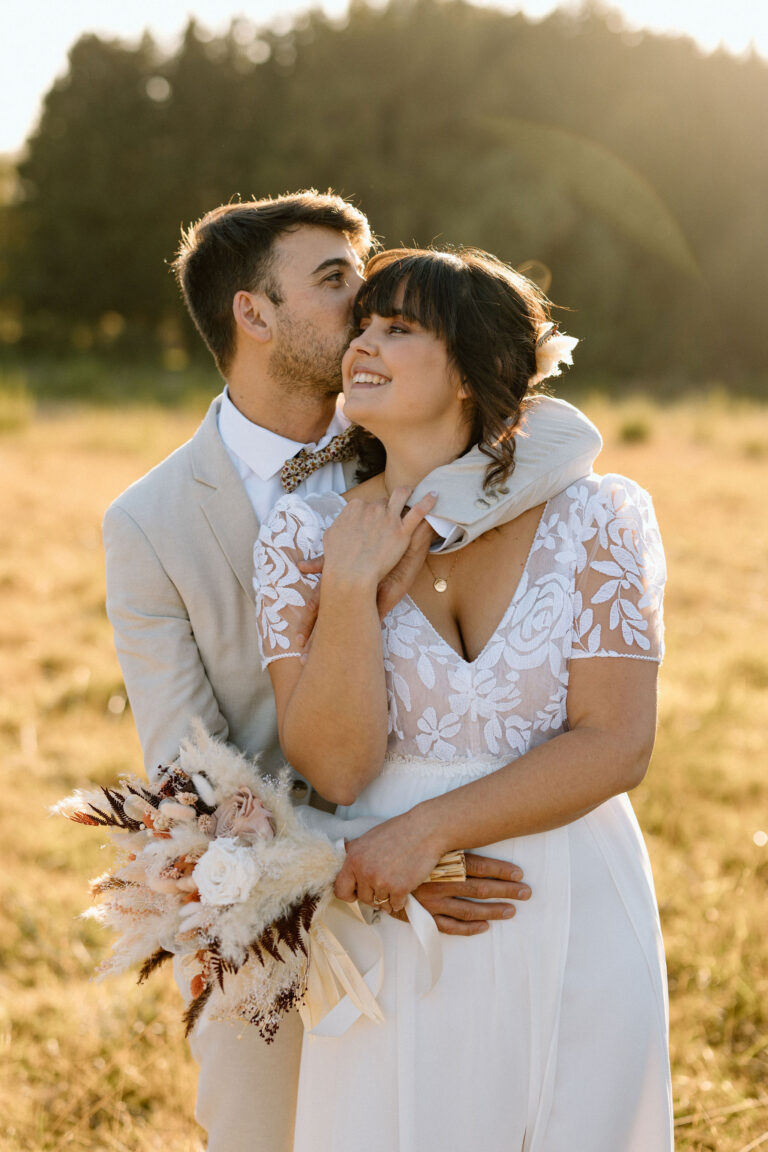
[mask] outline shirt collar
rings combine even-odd
[[[293,457],[303,448],[313,451],[326,446],[332,437],[345,430],[350,422],[344,415],[342,409],[338,406],[325,433],[317,443],[305,443],[292,440],[272,432],[246,418],[234,405],[225,389],[222,398],[218,419],[219,432],[227,448],[235,454],[263,481],[269,480],[281,470],[285,462]]]

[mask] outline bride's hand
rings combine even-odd
[[[358,900],[373,907],[384,907],[386,911],[396,912],[403,909],[408,894],[425,882],[445,849],[420,824],[417,808],[384,822],[362,836],[348,843],[346,860],[336,880],[334,892],[337,898],[349,902]]]
[[[437,493],[430,493],[402,514],[410,494],[407,488],[401,487],[393,491],[388,501],[367,502],[352,498],[324,535],[323,585],[340,580],[349,585],[367,585],[376,590],[379,584],[398,564],[408,549],[415,531],[436,503]]]

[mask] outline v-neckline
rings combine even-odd
[[[501,617],[483,647],[473,660],[468,660],[452,646],[432,623],[415,600],[408,593],[403,597],[401,603],[407,601],[422,619],[436,638],[461,664],[471,668],[479,661],[486,652],[507,620],[509,615],[516,603],[529,567],[535,545],[537,541],[547,514],[551,498],[545,502],[529,547],[524,565],[514,592]],[[348,502],[341,493],[333,492],[345,506]]]
[[[479,661],[489,648],[506,622],[517,601],[526,576],[536,543],[546,516],[550,501],[548,499],[544,505],[531,541],[523,568],[513,594],[497,624],[483,646],[474,659],[468,660],[452,646],[432,623],[414,599],[408,593],[403,597],[403,601],[407,601],[416,611],[442,645],[462,664],[470,669]]]

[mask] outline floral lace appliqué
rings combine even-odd
[[[405,596],[382,623],[382,649],[389,701],[389,755],[427,757],[445,765],[478,755],[513,759],[565,729],[569,671],[572,659],[618,657],[660,660],[663,653],[662,602],[666,567],[650,496],[630,480],[616,475],[584,479],[553,498],[546,504],[519,586],[483,651],[471,662],[462,659],[436,631],[414,602]],[[261,531],[254,553],[256,597],[263,663],[300,653],[295,640],[297,616],[318,579],[301,575],[297,562],[321,553],[323,533],[345,505],[341,496],[330,493],[301,499],[294,495],[281,499]]]

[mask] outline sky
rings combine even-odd
[[[149,0],[0,0],[4,36],[0,42],[0,152],[18,152],[37,119],[42,98],[56,77],[66,70],[67,50],[84,31],[135,41],[146,27],[164,45],[172,50],[190,14],[212,32],[224,31],[233,17],[244,15],[257,24],[289,19],[311,5],[308,0]],[[620,10],[631,30],[644,27],[663,32],[682,32],[694,37],[706,52],[721,45],[738,54],[753,45],[768,58],[768,0],[612,0],[612,7]],[[523,12],[534,18],[548,15],[555,7],[574,7],[570,0],[485,0],[487,6]],[[347,9],[347,0],[313,0],[331,16],[342,17]]]

